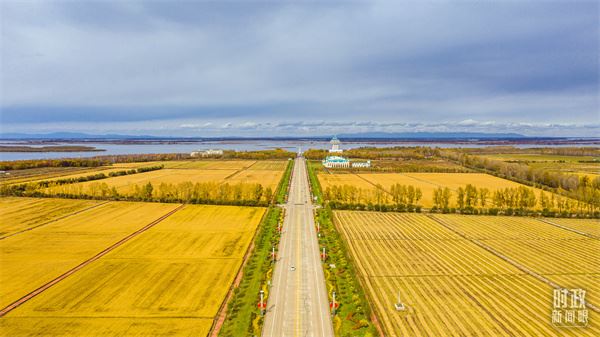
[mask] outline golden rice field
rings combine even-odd
[[[81,263],[119,240],[177,207],[177,204],[154,204],[119,202],[110,202],[99,206],[16,235],[0,240],[0,304],[2,308],[35,289]],[[20,219],[17,218],[2,219],[12,226]],[[59,203],[64,201],[56,199]]]
[[[166,164],[167,168],[159,170],[123,176],[112,177],[104,179],[57,186],[45,189],[46,192],[73,194],[95,194],[93,190],[98,188],[98,184],[106,183],[110,187],[115,187],[118,193],[127,195],[134,193],[136,185],[140,187],[150,182],[155,187],[163,183],[168,184],[176,184],[186,182],[195,183],[214,182],[219,184],[224,183],[234,184],[239,183],[259,183],[265,188],[275,190],[283,174],[287,162],[281,161],[189,161],[187,162],[156,162],[151,165]],[[124,170],[123,166],[119,169],[110,170]],[[195,168],[204,166],[206,168]]]
[[[46,174],[37,175],[25,178],[19,179],[10,180],[2,183],[10,184],[25,183],[30,183],[42,181],[53,181],[61,179],[65,179],[76,178],[94,175],[100,173],[107,175],[113,172],[122,171],[126,169],[122,168],[116,168],[107,166],[103,166],[84,170],[73,170],[75,171],[66,170],[61,174],[46,175]]]
[[[434,190],[440,187],[447,187],[451,189],[455,197],[457,188],[472,184],[479,188],[487,188],[492,192],[499,189],[510,188],[514,188],[522,185],[512,181],[481,173],[377,173],[355,174],[326,174],[322,173],[318,175],[319,181],[323,189],[335,185],[350,185],[361,188],[368,189],[376,189],[375,185],[379,185],[388,192],[393,184],[410,185],[420,188],[423,194],[420,204],[425,207],[432,207]],[[538,196],[542,190],[533,188]]]
[[[600,260],[597,253],[600,252],[600,240],[587,237],[543,222],[533,218],[519,217],[462,216],[452,215],[435,215],[434,217],[446,225],[470,238],[478,240],[516,262],[556,283],[582,288],[588,291],[587,298],[592,304],[600,305]],[[598,220],[586,220],[591,228]]]
[[[185,161],[156,161],[148,162],[116,163],[110,166],[105,166],[90,168],[71,167],[41,168],[11,171],[11,175],[0,177],[0,184],[11,184],[52,180],[76,178],[93,175],[99,173],[110,174],[108,173],[131,169],[156,166],[162,165],[164,168],[171,169],[224,170],[228,170],[233,172],[243,170],[260,170],[283,171],[287,165],[287,161],[281,160],[189,160]]]
[[[235,174],[236,170],[208,170],[188,169],[184,170],[170,169],[159,170],[129,175],[108,178],[99,180],[63,185],[47,188],[46,191],[58,193],[65,192],[71,194],[93,194],[91,190],[100,183],[105,183],[110,187],[115,187],[119,193],[126,194],[133,192],[135,185],[142,186],[150,182],[156,187],[162,183],[171,184],[176,184],[184,182],[189,182],[193,183],[215,181],[222,181],[229,176]]]
[[[505,153],[501,154],[486,154],[481,156],[488,158],[505,161],[512,161],[535,162],[559,162],[576,163],[580,161],[599,161],[600,159],[598,157],[590,156],[580,156],[558,155],[546,154],[524,153]]]
[[[51,178],[88,172],[97,171],[99,168],[89,167],[43,167],[41,168],[37,168],[14,170],[10,171],[8,175],[0,175],[0,184],[11,183],[21,183],[30,181],[43,179],[46,180]]]
[[[557,273],[553,280],[564,286],[575,286],[589,290],[588,294],[597,290],[591,284],[583,282],[584,277],[574,274],[578,272],[592,280],[599,274],[598,261],[594,262],[591,253],[595,246],[583,236],[532,219],[495,217],[443,216],[437,219],[421,214],[382,213],[347,211],[334,211],[334,221],[346,241],[366,291],[386,336],[594,336],[600,334],[599,315],[590,309],[588,328],[566,329],[555,328],[551,323],[553,288],[496,255],[484,249],[446,227],[437,221],[451,222],[457,227],[472,228],[469,233],[507,254],[539,272]],[[530,250],[520,248],[535,240],[540,242],[533,244],[544,249],[544,241],[549,241],[548,247],[553,246],[554,254],[547,252],[538,255]],[[588,256],[570,266],[571,258],[582,251],[586,243]],[[393,305],[397,302],[398,292],[407,310],[398,312]],[[593,302],[598,298],[590,295],[588,301]],[[497,229],[507,227],[507,232]]]
[[[260,183],[265,188],[269,187],[273,190],[275,190],[281,179],[283,172],[284,171],[262,170],[249,169],[247,170],[241,171],[233,175],[226,180],[226,182],[234,184],[237,183]]]
[[[288,161],[286,160],[263,160],[259,161],[256,161],[253,165],[249,167],[249,170],[269,170],[284,171],[288,165]]]
[[[57,199],[21,198],[11,197],[2,197],[0,200],[0,239],[27,230],[49,223],[100,204],[98,201],[84,200]]]
[[[0,335],[11,336],[45,335],[60,336],[114,336],[118,335],[149,336],[170,336],[175,335],[206,336],[241,264],[259,222],[264,212],[264,208],[187,205],[159,223],[30,300],[0,319]],[[75,230],[79,225],[63,226],[64,232],[57,235],[53,246],[70,253],[78,250],[70,246],[71,238],[81,231],[91,235],[96,227],[100,236],[102,226],[121,228],[131,221],[113,217],[96,221],[96,225],[86,224],[87,231]],[[143,204],[151,209],[128,210],[123,212],[139,218],[162,204]],[[33,260],[45,252],[28,247],[32,251],[25,261]],[[13,284],[13,289],[21,289],[26,282]],[[23,235],[22,245],[26,242],[27,236]],[[121,206],[132,203],[113,203]],[[8,274],[16,275],[16,270]]]
[[[214,170],[212,169],[236,170],[245,169],[253,165],[257,161],[251,160],[182,160],[178,161],[160,161],[144,162],[122,163],[117,163],[112,165],[113,167],[128,168],[135,168],[161,165],[165,168],[176,169],[205,169]]]
[[[577,219],[555,218],[547,218],[545,220],[551,223],[566,227],[592,235],[600,237],[600,220],[596,219]]]

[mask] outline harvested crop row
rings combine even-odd
[[[545,220],[551,223],[555,224],[586,233],[600,238],[600,221],[597,219],[576,219],[554,218],[549,218]]]
[[[436,219],[470,237],[476,238],[484,244],[527,268],[564,287],[568,284],[587,290],[587,301],[595,305],[600,304],[600,261],[595,254],[589,253],[600,251],[600,240],[589,238],[551,225],[535,219],[502,217],[442,215],[434,215]]]
[[[540,335],[593,336],[600,332],[597,313],[590,310],[590,324],[587,328],[578,330],[566,329],[559,330],[550,323],[552,307],[552,287],[519,269],[448,229],[426,215],[389,213],[335,211],[334,215],[336,223],[347,242],[377,316],[388,336],[452,336],[507,335],[534,336]],[[537,229],[543,239],[524,239],[541,244],[552,241],[551,236],[560,234],[564,242],[579,243],[589,239],[567,231],[541,223],[541,227],[533,219],[526,219],[523,223],[517,222],[508,225],[505,233],[482,229],[484,233],[496,239],[483,242],[504,242],[508,245],[520,245],[515,233],[520,230],[527,237],[527,230]],[[587,289],[591,292],[597,291],[590,281],[598,281],[592,265],[584,270],[590,273],[571,278],[565,285]],[[397,311],[393,304],[398,302],[399,292],[402,303],[408,308],[404,311]],[[457,224],[471,217],[452,215]],[[496,219],[501,224],[504,217],[478,217]],[[555,282],[562,281],[563,275],[556,275]],[[563,246],[561,252],[567,253],[569,247]],[[578,252],[584,247],[576,246],[574,251]],[[532,252],[522,253],[527,256],[536,255]],[[575,266],[582,266],[590,261],[585,261]]]

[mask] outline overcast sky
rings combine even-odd
[[[461,131],[514,132],[530,135],[565,136],[600,136],[599,69],[599,1],[434,1],[430,2],[378,1],[358,2],[289,1],[285,2],[207,1],[45,1],[41,2],[0,0],[1,43],[0,96],[2,132],[38,133],[59,131],[186,136],[242,135],[247,136],[321,135],[370,131]]]

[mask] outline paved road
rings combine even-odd
[[[323,271],[321,266],[319,249],[313,216],[313,206],[311,200],[304,158],[296,158],[283,227],[284,232],[280,243],[278,260],[275,267],[263,332],[263,337],[285,337],[289,336],[316,337],[334,337]]]

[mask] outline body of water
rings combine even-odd
[[[316,141],[242,140],[240,141],[202,141],[186,143],[167,144],[169,143],[131,144],[89,143],[57,143],[38,145],[34,145],[24,142],[2,142],[1,145],[26,145],[30,146],[71,145],[92,146],[106,151],[82,152],[4,152],[0,153],[0,160],[4,161],[42,159],[79,158],[107,155],[141,154],[162,153],[187,153],[198,150],[217,149],[242,151],[263,150],[281,148],[295,152],[310,149],[323,149],[330,148],[329,141]],[[478,144],[452,143],[397,142],[343,142],[340,146],[344,149],[348,149],[369,146],[382,147],[405,146],[425,146],[445,148],[472,147],[484,147],[489,145]],[[527,144],[519,145],[510,144],[518,148],[532,147],[576,146],[578,145],[543,145]],[[584,145],[596,147],[599,145]]]

